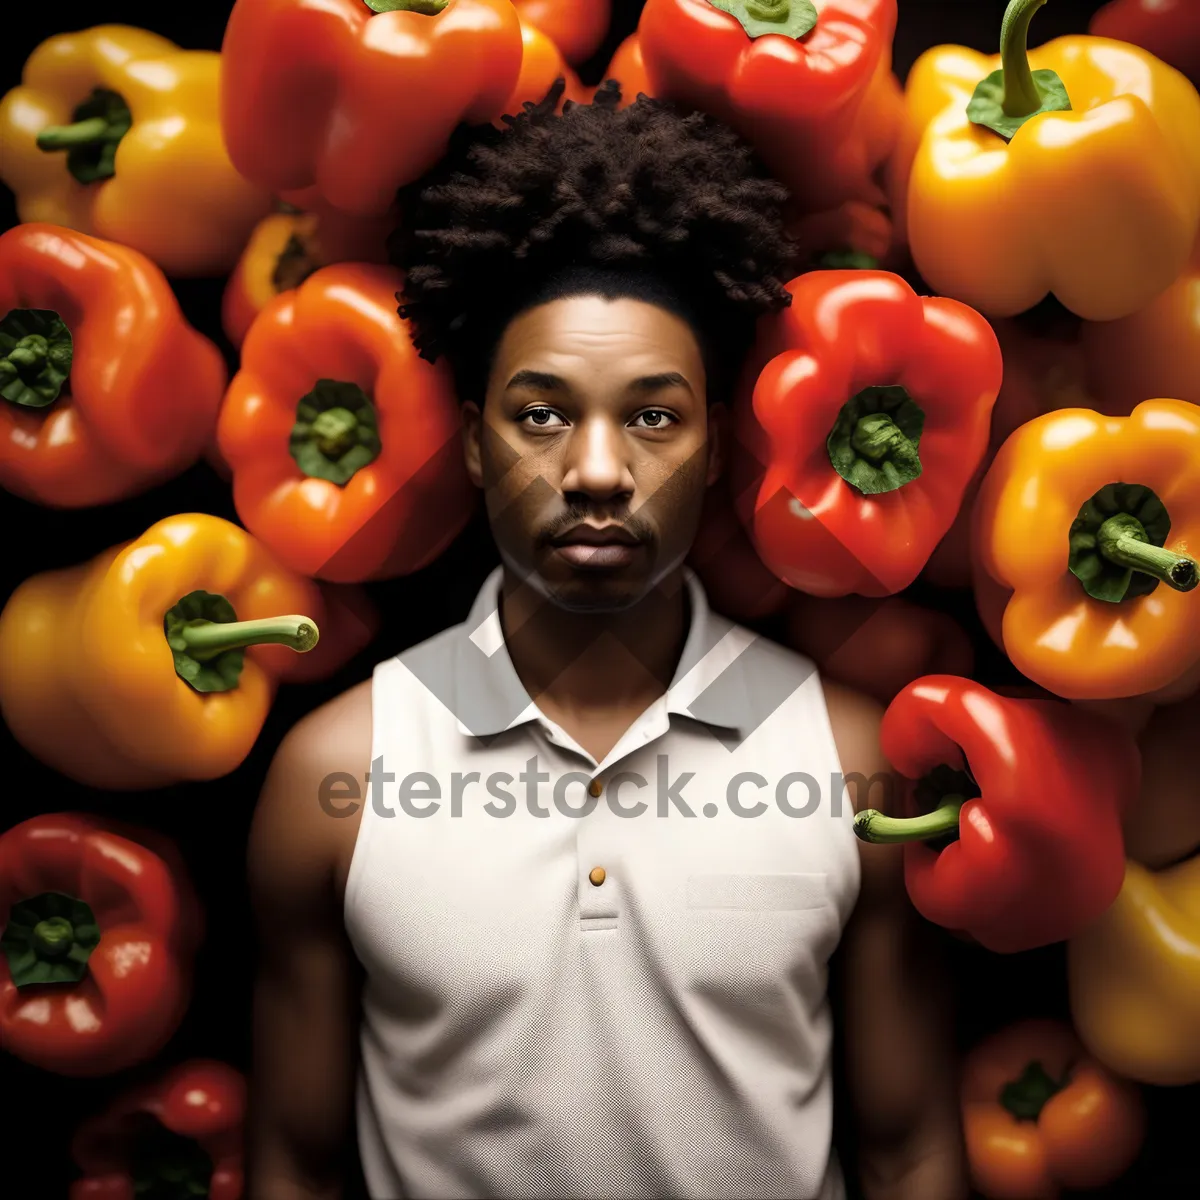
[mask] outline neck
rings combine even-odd
[[[682,568],[676,568],[636,605],[615,613],[574,612],[560,608],[505,568],[501,590],[500,619],[508,653],[518,676],[535,704],[579,717],[628,710],[636,716],[667,690],[677,668],[687,634],[689,605]]]

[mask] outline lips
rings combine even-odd
[[[642,542],[621,525],[613,524],[602,526],[580,524],[551,541],[554,546],[578,545],[599,546],[613,545],[636,546]]]

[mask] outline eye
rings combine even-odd
[[[550,408],[542,406],[530,409],[523,413],[517,418],[519,423],[526,423],[542,428],[551,427],[550,422],[551,418],[560,416]]]
[[[657,429],[665,428],[668,422],[676,421],[675,417],[664,410],[649,409],[642,412],[634,419],[647,418],[647,424],[641,427]]]

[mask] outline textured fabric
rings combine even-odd
[[[831,1015],[826,997],[827,965],[859,893],[858,852],[823,694],[812,662],[710,612],[696,575],[686,571],[690,629],[675,680],[600,763],[536,709],[520,684],[498,631],[499,568],[486,582],[467,621],[376,667],[373,683],[373,771],[383,787],[367,792],[345,898],[346,928],[366,971],[357,1126],[365,1177],[374,1200],[465,1197],[766,1198],[838,1200],[843,1179],[832,1152]],[[595,866],[606,872],[599,887],[588,878]]]

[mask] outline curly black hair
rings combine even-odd
[[[709,401],[727,395],[753,338],[757,317],[791,303],[785,284],[798,270],[798,255],[782,220],[790,192],[767,172],[753,147],[716,118],[641,94],[622,109],[620,85],[614,78],[603,82],[587,105],[566,101],[556,114],[566,81],[561,76],[542,99],[502,118],[507,127],[459,125],[439,163],[397,195],[401,223],[389,242],[389,258],[405,275],[398,313],[409,321],[413,343],[426,361],[449,358],[459,398],[482,402],[496,344],[508,323],[524,309],[558,295],[598,292],[646,298],[672,309],[691,323],[705,356]]]

